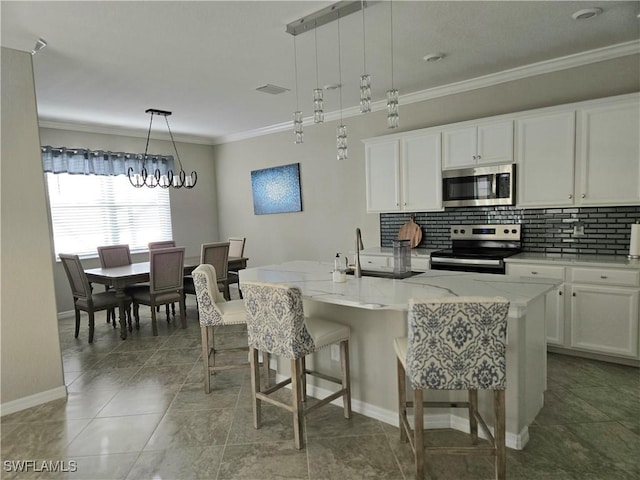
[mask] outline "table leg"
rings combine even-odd
[[[126,309],[126,305],[125,298],[126,300],[126,295],[123,289],[116,289],[116,297],[118,298],[119,302],[118,306],[119,314],[120,327],[121,331],[120,335],[122,340],[127,339],[127,328]]]

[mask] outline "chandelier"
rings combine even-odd
[[[183,187],[187,189],[193,188],[197,182],[197,174],[193,170],[190,175],[186,174],[181,163],[175,142],[169,125],[168,118],[173,112],[155,109],[147,109],[145,113],[151,113],[150,123],[146,141],[145,152],[141,159],[140,169],[136,171],[133,167],[129,167],[127,173],[131,185],[137,188],[141,188],[145,186],[151,188],[160,187],[165,189],[170,187],[178,189]],[[147,154],[153,120],[154,115],[164,116],[169,133],[180,169],[176,175],[170,168],[163,174],[157,167],[152,173],[146,168],[147,162],[151,160]]]

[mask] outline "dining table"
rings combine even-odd
[[[103,268],[99,267],[84,270],[89,282],[104,285],[114,289],[118,304],[120,328],[120,335],[123,340],[127,338],[127,325],[125,312],[127,296],[125,291],[127,287],[139,283],[148,282],[150,277],[150,262],[146,261],[117,267]],[[246,257],[229,257],[228,261],[229,269],[233,268],[239,270],[245,268],[248,260]],[[195,268],[199,265],[200,261],[199,257],[186,257],[184,267],[184,275],[190,275]],[[187,327],[183,324],[183,328]]]

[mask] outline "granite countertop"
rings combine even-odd
[[[603,267],[615,267],[640,269],[640,259],[630,259],[623,255],[606,255],[584,254],[555,254],[532,252],[523,252],[505,259],[505,263],[539,263],[564,265],[568,266]]]
[[[512,277],[499,275],[446,271],[430,271],[402,280],[396,280],[372,277],[355,278],[349,275],[345,283],[333,283],[332,278],[333,265],[325,262],[309,261],[292,261],[280,264],[257,267],[240,270],[240,283],[252,281],[287,284],[298,286],[304,296],[317,301],[372,310],[383,309],[407,311],[409,298],[431,299],[449,296],[483,296],[488,297],[501,296],[507,298],[516,310],[523,308],[532,300],[561,284],[561,281],[542,278]]]

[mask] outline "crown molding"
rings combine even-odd
[[[640,53],[640,39],[614,45],[544,61],[491,74],[399,96],[401,106],[449,95],[456,94],[535,76],[563,70]],[[195,136],[176,137],[176,141],[199,144],[214,145],[234,142],[251,138],[285,131],[292,128],[292,122],[289,121],[261,128],[229,135],[208,138]],[[146,132],[116,127],[75,124],[51,121],[39,121],[40,127],[80,131],[92,133],[99,133],[138,137],[146,138]],[[325,121],[329,121],[361,115],[358,106],[345,109],[343,111],[325,112]],[[380,100],[371,103],[371,111],[378,111],[386,109],[386,100]],[[305,126],[313,125],[313,117],[307,117],[302,121]]]

